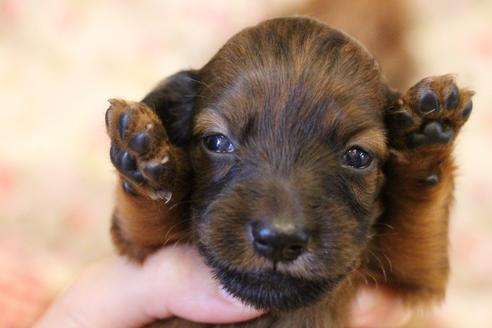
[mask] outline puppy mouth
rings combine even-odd
[[[328,278],[308,279],[293,276],[282,272],[276,271],[273,267],[269,270],[257,270],[251,271],[235,268],[225,265],[214,257],[204,244],[199,244],[198,247],[207,264],[211,267],[215,277],[227,292],[236,297],[246,304],[256,308],[271,311],[286,311],[306,306],[318,301],[330,291],[343,279],[343,275]]]

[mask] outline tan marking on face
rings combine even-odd
[[[377,155],[380,159],[384,160],[387,155],[386,138],[384,130],[380,128],[372,128],[363,131],[351,138],[348,144],[351,145],[359,145],[365,149],[369,150]]]
[[[206,110],[197,115],[196,121],[193,131],[193,135],[201,135],[209,133],[220,133],[225,135],[229,135],[229,130],[226,121],[216,112],[211,109],[206,109]]]

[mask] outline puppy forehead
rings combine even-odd
[[[338,133],[348,138],[365,130],[375,128],[382,131],[382,115],[378,104],[372,101],[370,94],[365,98],[349,89],[343,90],[338,94],[329,89],[317,88],[306,82],[289,83],[281,83],[280,79],[265,75],[263,82],[256,78],[253,82],[243,76],[237,80],[215,101],[204,108],[199,109],[195,117],[194,134],[221,133],[238,139],[247,131],[250,136],[252,132],[261,130],[264,137],[266,130],[274,134],[291,131],[294,136],[301,130],[311,135],[324,134],[330,130],[337,129]],[[356,97],[363,101],[357,101]]]
[[[294,138],[303,140],[307,142],[321,138],[327,142],[334,141],[345,144],[356,144],[365,145],[379,154],[384,155],[385,149],[385,132],[383,124],[377,111],[368,111],[356,106],[341,108],[330,102],[328,102],[321,107],[314,110],[308,106],[290,109],[285,106],[283,111],[268,110],[264,105],[254,106],[209,107],[201,111],[196,117],[194,128],[194,135],[203,135],[220,133],[228,136],[239,142],[246,138],[266,138],[271,140],[280,138],[284,140]]]
[[[361,125],[377,126],[381,122],[382,92],[379,67],[372,57],[357,43],[341,33],[318,22],[303,18],[286,18],[272,20],[246,30],[233,37],[202,70],[202,76],[205,86],[200,98],[202,103],[195,121],[195,134],[210,129],[238,135],[255,124],[262,124],[263,128],[275,130],[296,127],[311,127],[319,129],[328,128],[345,123],[347,129],[361,130]]]

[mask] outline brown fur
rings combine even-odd
[[[343,327],[351,299],[359,287],[366,284],[385,284],[411,305],[426,304],[443,298],[449,269],[447,256],[448,216],[453,187],[452,141],[469,114],[471,91],[459,89],[459,99],[453,102],[454,79],[448,76],[426,78],[401,95],[388,86],[376,61],[365,49],[347,36],[316,21],[304,18],[282,18],[265,22],[236,34],[200,71],[180,72],[163,82],[140,103],[114,101],[107,113],[108,131],[113,142],[111,157],[121,176],[112,230],[113,239],[120,253],[141,262],[154,249],[171,242],[190,241],[195,243],[226,289],[246,302],[269,310],[268,314],[249,322],[223,327]],[[310,245],[307,252],[293,262],[273,264],[253,252],[245,225],[259,217],[278,222],[286,222],[310,231]],[[368,168],[360,170],[344,166],[341,156],[350,145],[357,145],[373,153],[374,161]],[[203,148],[203,135],[221,133],[231,138],[237,146],[235,154],[213,154]],[[154,327],[212,327],[175,318],[150,325]],[[430,91],[437,96],[440,110],[425,112],[422,97]],[[445,132],[422,136],[431,122],[438,122]],[[141,133],[147,135],[145,147],[132,147],[133,139]],[[439,139],[448,130],[453,133],[451,141]],[[162,199],[169,190],[174,195],[166,205]],[[161,165],[152,175],[149,164]],[[269,278],[277,288],[262,283]]]

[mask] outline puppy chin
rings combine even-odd
[[[216,278],[227,292],[236,297],[246,304],[256,308],[271,311],[287,311],[307,306],[319,300],[328,293],[343,279],[344,275],[328,278],[312,280],[305,279],[276,271],[272,268],[271,270],[256,271],[249,271],[236,269],[226,265],[212,255],[205,245],[199,244],[199,249],[206,262],[212,269]]]

